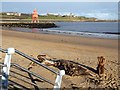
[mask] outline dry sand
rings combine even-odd
[[[75,36],[56,35],[48,34],[41,34],[29,33],[6,30],[3,30],[2,33],[2,48],[6,49],[10,47],[16,48],[17,49],[29,55],[32,55],[35,59],[38,54],[43,53],[55,58],[60,59],[71,60],[79,63],[84,64],[95,69],[96,69],[97,63],[97,57],[99,56],[103,56],[106,58],[106,62],[105,67],[109,72],[110,73],[112,73],[114,78],[117,80],[118,78],[118,40],[102,39],[91,38],[87,38]],[[95,86],[89,86],[91,85],[84,82],[86,82],[86,78],[84,76],[72,77],[66,75],[63,77],[62,86],[62,87],[71,88],[75,85],[74,87],[81,87],[85,88],[90,87],[97,87]],[[34,67],[32,70],[41,75],[47,78],[48,78],[54,82],[56,75],[48,71],[37,65],[38,66],[34,66]],[[14,54],[12,58],[12,62],[22,65],[22,66],[27,67],[30,62],[30,61],[16,54]],[[37,82],[38,86],[43,88],[43,87],[47,88],[52,87],[51,85],[44,82]],[[33,86],[25,83],[24,85],[27,87],[29,87],[33,88]],[[12,80],[16,80],[15,78],[11,77],[9,78]],[[18,80],[20,83],[23,84],[23,82]],[[26,74],[25,74],[23,75],[28,75]]]

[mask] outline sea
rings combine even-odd
[[[51,34],[61,34],[66,35],[79,36],[84,37],[99,38],[104,38],[115,39],[119,39],[120,35],[120,30],[118,28],[119,24],[118,26],[118,22],[53,22],[59,27],[53,28],[44,28],[46,29],[40,28],[19,28],[13,27],[9,29],[12,30],[26,32],[38,33]]]

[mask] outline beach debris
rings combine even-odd
[[[27,65],[28,70],[33,69],[31,68],[36,65],[35,64],[34,62],[30,62],[28,66]]]
[[[65,70],[65,74],[71,76],[86,76],[82,78],[85,78],[85,81],[81,87],[86,86],[87,82],[88,84],[88,86],[91,87],[91,86],[101,88],[117,88],[118,86],[117,79],[116,81],[112,73],[108,72],[109,70],[108,71],[105,67],[105,63],[106,61],[104,57],[102,56],[97,57],[98,61],[97,67],[98,68],[94,69],[91,67],[78,63],[73,61],[60,59],[59,60],[55,59],[52,58],[52,59],[45,54],[41,54],[37,56],[39,62],[43,64],[48,66],[52,66],[57,68],[61,70]],[[34,63],[31,62],[29,65],[30,68],[34,66]],[[76,89],[76,85],[74,86],[70,86],[74,88],[75,87]]]
[[[105,63],[106,61],[104,57],[102,56],[97,57],[98,59],[97,71],[97,75],[93,77],[91,76],[90,75],[88,79],[87,77],[88,83],[92,83],[92,84],[97,86],[99,88],[104,88],[113,89],[117,89],[119,84],[118,85],[118,80],[116,80],[113,73],[105,68]]]
[[[115,79],[113,74],[110,73],[108,74],[107,75],[108,78],[102,79],[100,77],[96,75],[96,77],[91,77],[87,78],[88,83],[97,87],[98,88],[106,88],[110,89],[108,88],[116,90],[114,89],[119,87],[117,86],[119,85],[117,80]]]
[[[61,59],[62,60],[56,60],[48,59],[47,60],[46,55],[38,55],[37,57],[41,63],[47,65],[48,66],[52,66],[56,67],[61,70],[65,70],[66,75],[74,76],[85,75],[92,75],[89,71],[88,69],[81,65],[69,60],[65,60]]]
[[[105,66],[104,68],[105,62],[105,58],[102,56],[98,57],[96,58],[98,58],[98,62],[97,71],[98,74],[101,78],[105,76],[105,72],[104,74],[105,70]]]
[[[32,69],[32,67],[38,65],[36,63],[32,62],[30,62],[28,66],[27,65],[28,70]],[[33,57],[33,55],[29,55],[32,57]]]
[[[36,80],[38,82],[42,82],[43,84],[44,81],[37,78],[33,78],[33,77],[29,72],[28,74],[29,78],[30,76],[31,82],[35,84],[34,87],[37,88],[38,88],[37,84],[36,86]],[[33,62],[30,62],[27,68],[29,70],[31,70],[33,66],[36,66],[37,64]],[[32,55],[31,54],[31,56],[32,56]],[[37,89],[37,90],[38,90],[39,89]]]

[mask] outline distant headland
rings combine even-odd
[[[45,15],[38,15],[37,19],[41,22],[118,22],[118,20],[101,20],[94,17],[90,18],[91,17],[80,16],[76,16],[71,13],[68,15],[62,15],[58,14],[58,15],[48,13]],[[31,18],[32,14],[21,13],[15,12],[1,12],[0,15],[2,17],[2,21],[14,20],[13,21],[15,20],[21,22],[26,22],[24,21],[28,22],[31,22],[32,20],[32,16]]]

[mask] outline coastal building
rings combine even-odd
[[[32,22],[35,23],[39,22],[38,17],[38,13],[36,9],[35,8],[32,14]]]
[[[72,14],[74,13],[70,13],[69,16],[70,17],[74,17],[76,16]]]
[[[6,12],[6,15],[11,16],[21,16],[21,13],[15,12]]]

